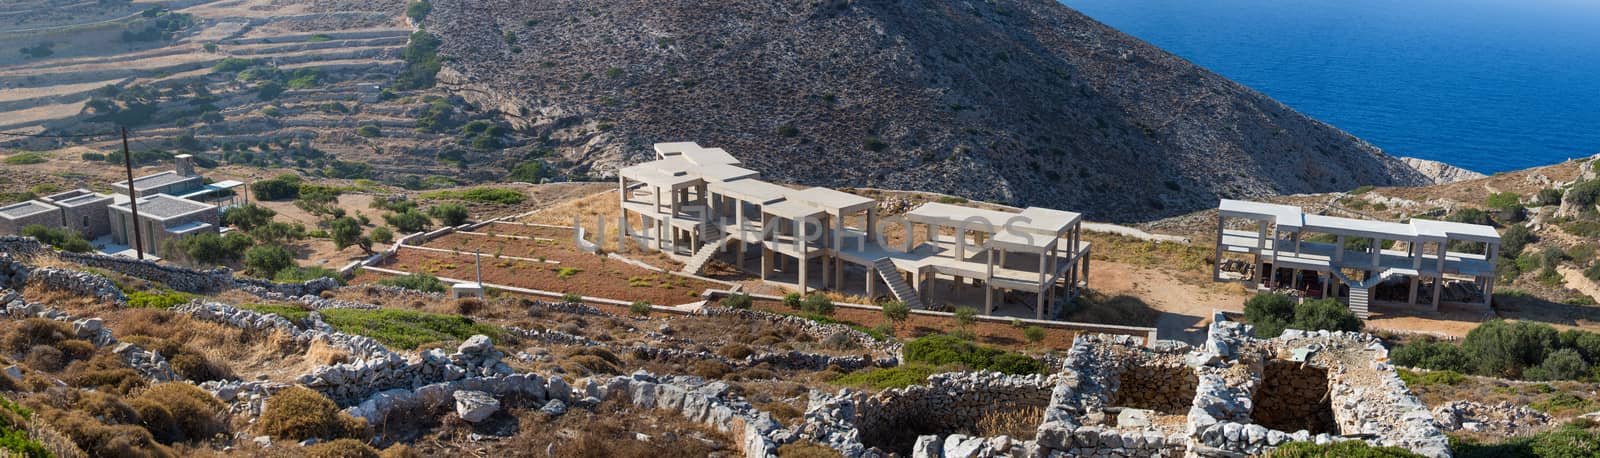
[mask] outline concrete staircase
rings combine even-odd
[[[896,300],[903,302],[911,309],[926,309],[913,287],[906,283],[893,263],[889,258],[880,258],[874,262],[874,268],[889,287]]]
[[[686,263],[680,273],[692,275],[697,275],[701,272],[712,257],[720,250],[723,240],[719,238],[718,240],[713,241],[703,244]]]
[[[1352,286],[1349,293],[1348,306],[1352,313],[1357,317],[1364,320],[1369,317],[1368,307],[1370,300],[1370,288],[1359,288]]]

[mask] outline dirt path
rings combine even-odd
[[[1110,261],[1095,261],[1091,267],[1089,287],[1108,296],[1125,295],[1135,297],[1162,313],[1156,324],[1160,338],[1198,344],[1204,341],[1205,330],[1215,310],[1242,311],[1243,303],[1248,297],[1243,290],[1226,284],[1198,285],[1182,281],[1175,275],[1162,269],[1146,267]]]
[[[1566,286],[1576,290],[1586,295],[1595,300],[1600,301],[1600,286],[1593,281],[1583,275],[1582,271],[1569,267],[1563,266],[1558,268],[1558,272],[1562,275]]]

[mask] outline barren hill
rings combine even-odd
[[[1111,28],[1051,0],[948,1],[802,1],[690,2],[678,0],[575,1],[436,0],[424,27],[443,38],[442,54],[450,57],[440,80],[473,102],[504,111],[513,123],[549,140],[570,166],[598,176],[636,159],[655,141],[690,140],[726,148],[771,178],[823,185],[866,185],[947,192],[979,199],[1086,210],[1095,219],[1143,220],[1215,205],[1215,198],[1342,190],[1362,185],[1412,185],[1431,181],[1395,158],[1342,131],[1301,114],[1265,96]]]

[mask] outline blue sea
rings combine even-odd
[[[1600,0],[1061,0],[1089,16],[1268,95],[1292,107],[1371,142],[1391,154],[1436,160],[1484,173],[1521,169],[1600,153]]]

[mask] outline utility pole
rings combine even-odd
[[[475,251],[475,262],[476,272],[478,287],[482,290],[483,286],[481,270],[481,249]]]
[[[144,251],[142,233],[139,226],[139,217],[137,199],[135,188],[134,177],[131,165],[131,152],[129,147],[128,134],[126,127],[121,128],[122,141],[124,149],[125,169],[127,176],[128,193],[130,200],[130,207],[132,215],[131,225],[133,226],[134,238],[137,260],[144,260]]]

